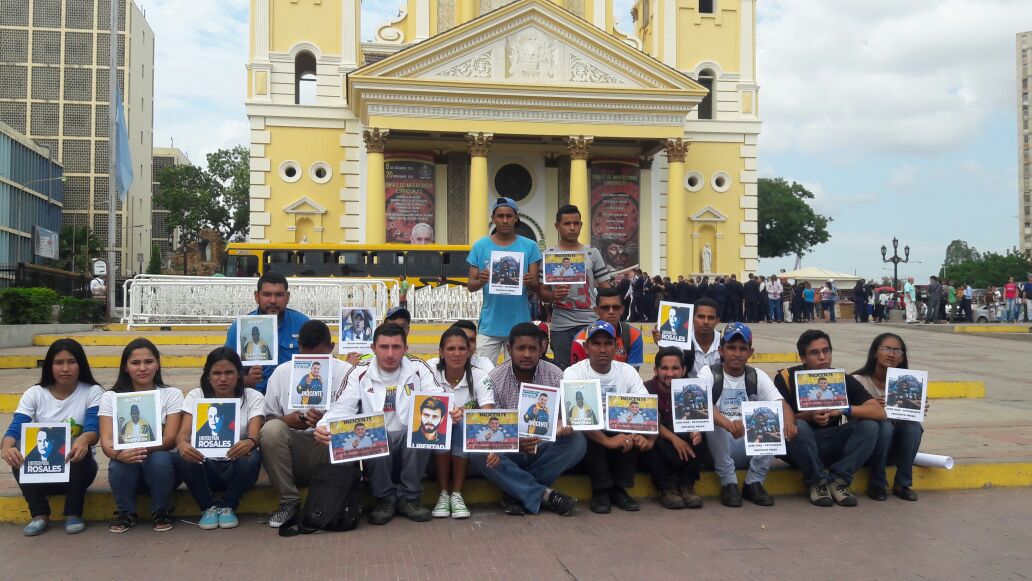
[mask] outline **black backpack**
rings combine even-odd
[[[337,464],[328,463],[316,465],[309,487],[309,494],[302,508],[295,517],[283,525],[279,530],[279,535],[286,537],[314,533],[320,530],[333,531],[349,531],[357,527],[361,511],[359,492],[359,469],[355,463],[347,463]]]
[[[712,398],[715,405],[718,402],[722,393],[724,378],[724,374],[721,362],[710,366],[713,376]],[[747,397],[749,401],[755,401],[757,396],[758,388],[756,369],[747,365],[745,368],[745,380]]]

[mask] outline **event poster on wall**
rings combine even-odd
[[[616,271],[623,271],[637,266],[640,261],[639,227],[640,219],[640,169],[638,159],[625,160],[593,160],[591,166],[591,215],[592,245],[600,251],[606,264]]]
[[[385,156],[386,243],[431,244],[435,242],[434,226],[435,222],[435,166],[433,156],[429,154],[409,153],[390,153]]]

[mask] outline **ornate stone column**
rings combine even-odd
[[[593,138],[582,136],[571,136],[566,139],[567,149],[571,159],[570,176],[570,203],[580,210],[583,224],[579,241],[583,244],[591,244],[591,215],[588,168],[587,164],[590,157],[590,148]]]
[[[473,244],[488,233],[488,195],[489,189],[487,165],[487,157],[493,137],[491,133],[469,133],[467,137],[468,151],[471,157],[470,166],[469,201],[469,214],[468,243]]]
[[[675,280],[678,275],[687,275],[693,272],[686,257],[687,252],[686,211],[686,192],[684,183],[686,155],[691,143],[678,137],[677,139],[666,140],[665,148],[668,164],[667,222],[666,235],[666,246],[667,266],[665,274]]]
[[[363,140],[366,144],[367,154],[365,219],[365,240],[367,244],[383,244],[386,240],[385,176],[384,151],[389,130],[382,130],[378,128],[370,128],[363,131]]]

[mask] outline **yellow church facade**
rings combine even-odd
[[[637,0],[627,29],[614,17],[612,0],[409,0],[397,19],[380,27],[372,40],[362,42],[360,0],[251,0],[251,34],[246,107],[251,129],[250,241],[272,243],[408,243],[469,244],[489,232],[488,206],[498,196],[514,197],[520,206],[521,232],[543,246],[555,243],[554,212],[567,202],[579,206],[585,223],[582,240],[594,244],[617,271],[633,267],[667,275],[717,273],[744,275],[757,269],[757,191],[758,85],[755,78],[755,0]]]

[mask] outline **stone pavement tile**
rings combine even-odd
[[[400,518],[381,528],[362,523],[356,531],[283,539],[251,517],[243,517],[240,528],[229,531],[202,531],[180,522],[171,533],[156,534],[144,523],[126,535],[113,536],[100,524],[92,524],[84,534],[70,537],[55,529],[31,540],[20,535],[20,526],[0,525],[5,571],[31,571],[37,577],[88,577],[264,579],[360,578],[379,579],[683,579],[888,579],[1028,578],[1032,559],[1027,550],[1032,542],[1032,488],[923,494],[917,504],[891,499],[881,504],[862,498],[857,509],[811,507],[801,496],[779,498],[775,508],[709,506],[699,511],[667,511],[647,502],[640,513],[591,514],[582,502],[572,519],[550,514],[511,518],[494,509],[476,508],[470,520],[441,519],[420,525]]]

